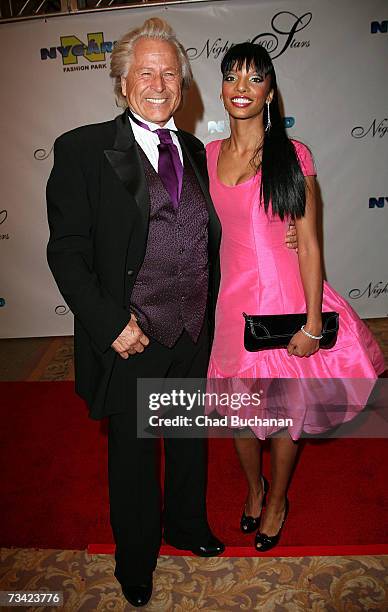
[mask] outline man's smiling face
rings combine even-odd
[[[173,44],[166,41],[146,38],[141,38],[135,43],[127,77],[123,77],[121,82],[123,95],[127,98],[129,107],[144,119],[162,126],[171,118],[180,105],[182,93],[182,78],[180,65],[176,49]]]

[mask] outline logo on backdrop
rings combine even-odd
[[[363,138],[367,136],[373,137],[378,137],[382,138],[388,134],[388,118],[384,118],[380,120],[374,119],[372,123],[366,126],[357,126],[353,128],[351,132],[351,136],[358,139]]]
[[[59,305],[55,307],[55,314],[56,314],[60,316],[67,315],[70,311],[70,309],[65,305]]]
[[[215,121],[208,121],[208,134],[224,133],[228,123],[224,120]],[[290,117],[283,117],[284,124],[286,128],[290,128],[294,126],[295,122],[295,118],[290,116]]]
[[[224,132],[226,127],[226,123],[224,119],[219,121],[208,121],[208,132],[209,134],[222,133]]]
[[[379,196],[381,197],[370,197],[369,200],[369,208],[384,208],[386,203],[388,203],[388,197],[384,196]]]
[[[357,288],[350,290],[348,296],[352,299],[359,299],[363,297],[368,298],[378,298],[385,295],[388,295],[388,281],[380,281],[376,283],[370,282],[365,288]]]
[[[74,35],[60,36],[60,45],[40,49],[40,56],[42,61],[61,59],[64,72],[68,72],[106,69],[106,55],[112,53],[115,42],[105,41],[103,32],[87,33],[87,39],[84,41]]]
[[[272,59],[276,59],[290,49],[310,47],[310,39],[300,39],[300,32],[308,27],[312,19],[312,12],[307,12],[300,16],[288,11],[282,11],[277,13],[272,17],[271,24],[272,31],[267,32],[257,33],[247,40],[253,43],[262,45],[270,54]],[[218,59],[232,47],[234,43],[221,37],[214,39],[208,39],[198,47],[191,47],[186,50],[190,60],[198,59],[203,56],[207,59]]]
[[[6,209],[0,211],[0,226],[4,224],[7,219],[8,214]],[[1,233],[1,229],[0,231],[0,240],[5,240],[9,239],[9,234],[7,233]]]
[[[289,117],[284,117],[283,119],[285,128],[292,128],[295,124],[295,118],[291,116]]]
[[[385,20],[380,22],[376,21],[371,22],[371,32],[372,34],[383,33],[387,33],[388,31],[388,21],[386,20]]]
[[[54,146],[53,144],[49,150],[43,149],[45,148],[37,149],[35,150],[33,154],[34,158],[38,161],[43,161],[47,159],[53,151]]]

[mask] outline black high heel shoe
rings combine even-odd
[[[257,533],[255,537],[255,547],[258,552],[265,552],[275,547],[278,543],[280,538],[281,532],[288,514],[289,508],[289,503],[286,497],[284,516],[279,530],[277,534],[273,536],[269,536],[259,531]],[[260,543],[260,547],[256,546]]]
[[[240,522],[240,528],[243,533],[248,534],[258,529],[262,510],[266,503],[266,498],[269,488],[269,484],[265,477],[261,476],[263,494],[262,503],[261,509],[258,517],[247,516],[245,512],[245,506]]]

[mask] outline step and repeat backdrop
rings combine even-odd
[[[388,310],[388,190],[387,155],[388,133],[387,44],[388,7],[386,0],[277,0],[228,0],[220,2],[210,2],[119,10],[0,24],[1,115],[0,164],[1,195],[0,212],[0,337],[20,337],[73,334],[72,316],[58,291],[47,266],[45,252],[48,235],[46,216],[45,187],[53,161],[52,148],[55,137],[79,125],[109,120],[121,112],[115,104],[109,72],[110,55],[115,41],[125,32],[152,16],[161,16],[171,23],[188,52],[196,81],[176,119],[179,126],[193,132],[204,142],[228,136],[228,123],[220,99],[220,64],[222,56],[232,44],[248,40],[264,45],[274,59],[289,136],[305,142],[312,150],[316,163],[323,213],[323,241],[326,277],[363,317],[387,316]]]

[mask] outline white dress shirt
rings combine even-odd
[[[150,129],[150,131],[140,126],[128,115],[136,142],[140,146],[155,170],[158,173],[159,149],[158,151],[159,137],[154,131],[161,128],[161,126],[152,122],[146,120],[137,114],[131,109],[132,114],[140,121],[147,125]],[[180,159],[183,167],[183,156],[182,151],[176,132],[177,129],[173,118],[169,118],[171,119],[164,125],[162,129],[167,129],[171,130],[172,141],[177,147]]]

